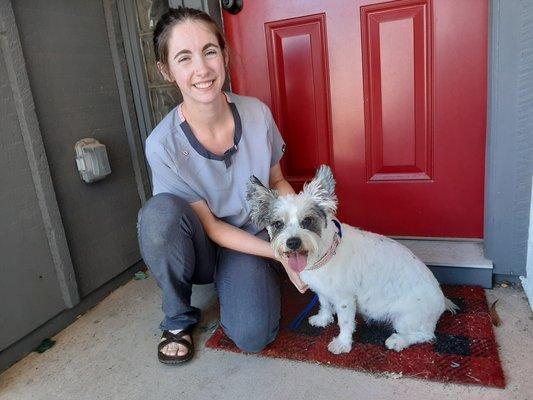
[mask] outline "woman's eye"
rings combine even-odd
[[[216,50],[209,50],[204,54],[207,56],[215,56],[217,54]]]
[[[305,228],[309,227],[312,223],[312,218],[310,217],[305,217],[301,222],[301,226]]]
[[[191,58],[189,57],[183,57],[178,59],[178,63],[181,63],[189,60]]]
[[[284,224],[282,221],[276,221],[271,225],[277,230],[279,230],[283,228]]]

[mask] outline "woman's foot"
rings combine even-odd
[[[185,362],[191,359],[194,353],[194,346],[192,340],[190,329],[179,330],[164,331],[158,346],[158,358],[160,362],[167,364],[176,364]]]

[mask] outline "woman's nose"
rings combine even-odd
[[[205,74],[208,70],[207,64],[204,58],[202,57],[197,57],[195,61],[194,68],[194,70],[195,74],[200,76],[205,75]]]

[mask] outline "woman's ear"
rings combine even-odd
[[[159,61],[157,63],[157,67],[159,71],[163,77],[167,82],[174,82],[174,80],[170,72],[165,64]]]
[[[228,68],[229,60],[229,55],[227,49],[225,49],[223,50],[224,64],[226,69]]]

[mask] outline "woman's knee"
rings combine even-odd
[[[237,329],[233,332],[229,331],[225,329],[226,334],[230,337],[239,349],[245,352],[252,353],[256,353],[261,351],[276,338],[279,327],[279,323],[275,327],[265,326],[259,326]]]
[[[189,213],[190,205],[184,200],[174,195],[167,193],[162,193],[154,196],[148,200],[139,212],[138,219],[138,228],[139,240],[142,246],[148,246],[151,248],[163,248],[167,246],[169,242],[175,240],[175,236],[179,234],[179,224],[182,218]]]
[[[226,333],[241,350],[248,352],[258,352],[275,339],[279,328],[280,312],[280,295],[279,278],[277,273],[266,260],[258,257],[222,249],[219,255],[219,260],[217,276],[217,286],[219,294],[221,309],[221,323]]]

